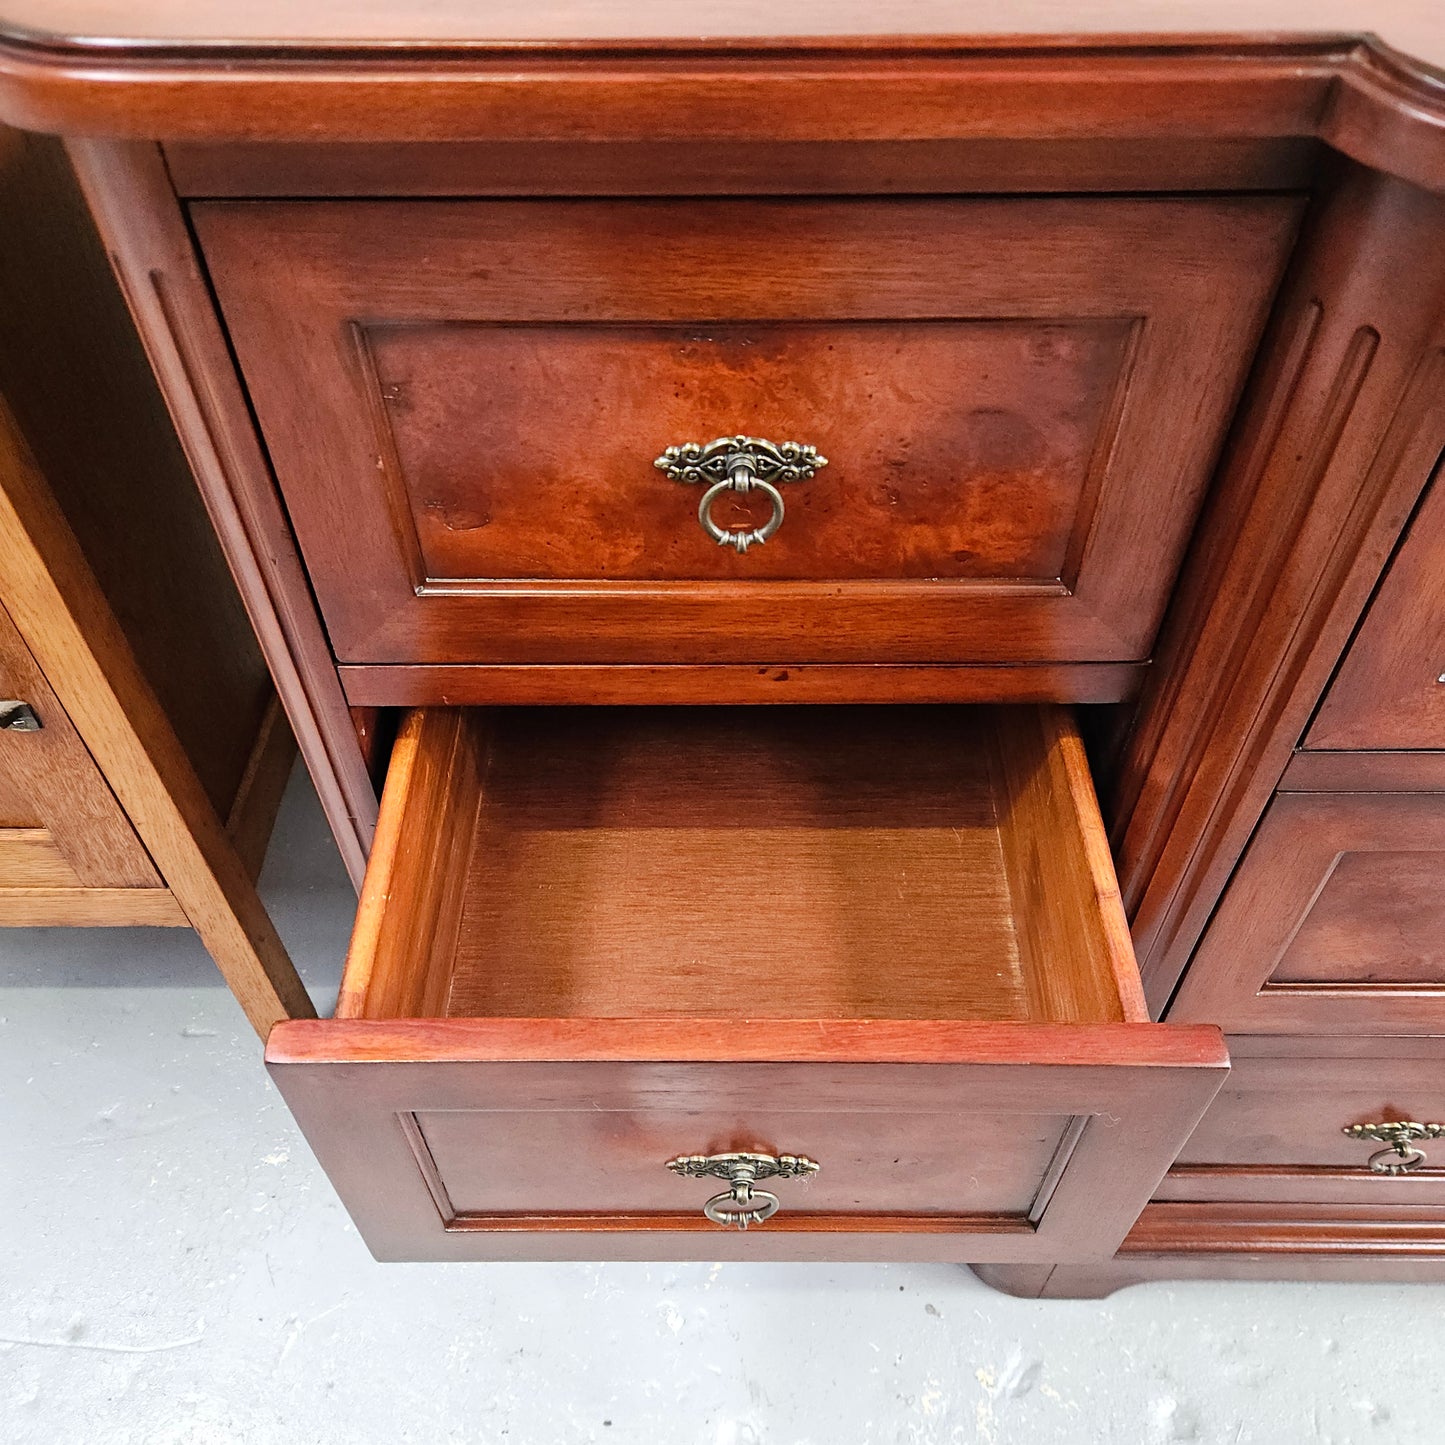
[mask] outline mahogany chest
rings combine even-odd
[[[1006,35],[980,5],[854,5],[380,7],[145,3],[118,33],[87,0],[0,39],[0,115],[65,137],[362,901],[334,1018],[276,1024],[268,1066],[378,1258],[900,1258],[966,1261],[1006,1289],[1058,1295],[1182,1273],[1420,1277],[1445,1265],[1438,1073],[1445,881],[1445,483],[1431,481],[1445,449],[1445,37],[1413,7],[1261,5],[1256,34],[1239,35],[1204,3],[1181,8],[1178,35],[1141,35],[1129,0],[1090,6],[1058,40],[1047,5],[1014,7]]]

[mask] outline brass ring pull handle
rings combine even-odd
[[[781,526],[785,513],[784,500],[776,484],[807,480],[829,463],[814,446],[793,442],[776,443],[742,435],[718,438],[706,444],[688,443],[668,447],[653,463],[672,480],[688,484],[708,484],[697,510],[701,529],[718,545],[731,546],[742,555],[753,545],[767,542]],[[771,515],[762,527],[732,531],[719,526],[711,515],[714,502],[725,491],[762,491],[771,502]]]
[[[808,1157],[741,1152],[706,1156],[680,1156],[668,1162],[666,1168],[683,1177],[715,1177],[729,1181],[728,1189],[709,1198],[703,1206],[704,1215],[714,1223],[745,1230],[753,1223],[761,1223],[775,1215],[781,1206],[778,1196],[769,1191],[753,1187],[759,1180],[804,1177],[817,1173],[820,1166]]]
[[[748,473],[745,468],[739,468],[735,475],[716,483],[705,492],[699,504],[698,517],[704,532],[719,545],[731,545],[742,555],[751,545],[765,543],[778,529],[784,517],[785,509],[783,498],[776,488]],[[719,527],[710,514],[713,502],[723,491],[734,490],[744,493],[754,489],[762,491],[770,500],[772,509],[770,519],[757,529],[734,531]]]
[[[1412,1141],[1423,1139],[1433,1139],[1445,1136],[1445,1124],[1404,1121],[1385,1121],[1381,1123],[1348,1125],[1342,1132],[1350,1138],[1377,1141],[1388,1145],[1370,1156],[1367,1163],[1372,1173],[1396,1175],[1415,1171],[1426,1163],[1426,1153]]]

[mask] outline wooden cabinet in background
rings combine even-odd
[[[58,144],[0,130],[0,709],[0,925],[158,925],[195,927],[257,1029],[312,1008],[253,886],[295,752],[294,742],[103,254]]]

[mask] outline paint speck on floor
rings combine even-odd
[[[193,937],[179,930],[0,931],[0,1445],[578,1445],[603,1440],[665,1445],[1311,1445],[1438,1445],[1445,1440],[1445,1286],[1152,1285],[1093,1302],[1024,1302],[990,1292],[967,1271],[945,1266],[596,1265],[380,1266],[371,1261],[261,1069],[259,1046]],[[295,782],[262,886],[286,940],[323,1008],[332,1001],[354,904],[304,779]]]

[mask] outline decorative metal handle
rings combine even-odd
[[[42,723],[30,704],[22,700],[0,700],[0,729],[15,732],[36,732],[42,730]]]
[[[742,435],[718,438],[706,444],[688,443],[668,447],[653,465],[674,481],[690,484],[708,484],[699,504],[698,517],[702,529],[718,545],[731,545],[741,555],[752,545],[765,543],[781,526],[786,508],[776,484],[807,480],[829,463],[814,446],[793,442],[776,443]],[[768,497],[772,508],[770,517],[761,527],[736,531],[720,528],[710,513],[717,497],[729,490],[745,493],[758,489]]]
[[[668,1162],[666,1167],[682,1177],[716,1177],[729,1181],[729,1189],[709,1198],[703,1206],[704,1215],[714,1223],[746,1230],[752,1222],[762,1223],[779,1211],[782,1203],[774,1193],[753,1187],[758,1180],[806,1177],[818,1173],[819,1164],[805,1156],[773,1155],[745,1152],[706,1156],[681,1156]]]
[[[1426,1153],[1411,1141],[1422,1139],[1433,1139],[1445,1136],[1445,1124],[1404,1121],[1385,1121],[1372,1124],[1357,1124],[1344,1128],[1342,1132],[1350,1138],[1377,1141],[1389,1146],[1371,1155],[1367,1162],[1371,1172],[1394,1175],[1411,1172],[1421,1167],[1426,1161]]]

